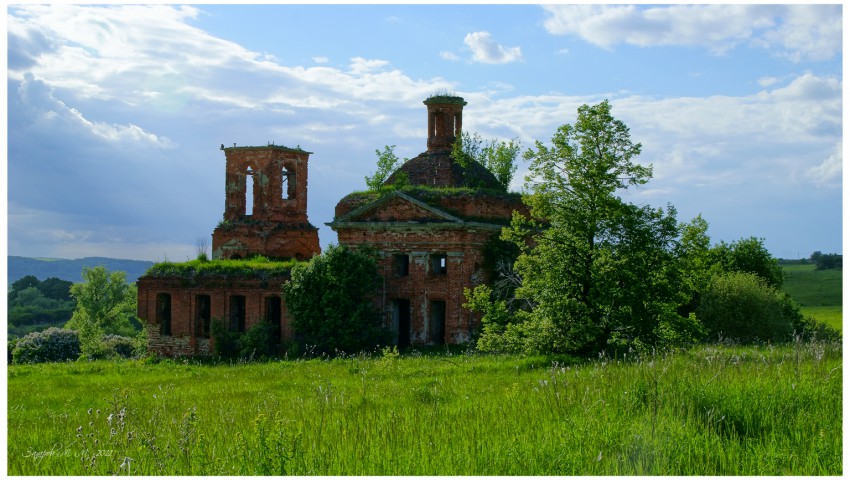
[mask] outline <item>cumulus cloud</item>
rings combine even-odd
[[[608,99],[645,149],[639,161],[656,165],[651,195],[665,192],[674,203],[708,204],[698,193],[701,188],[725,192],[748,182],[767,185],[771,191],[787,191],[797,187],[832,185],[840,175],[841,79],[812,73],[759,82],[763,91],[748,96],[680,97],[644,97],[615,92],[578,96],[556,94],[510,94],[512,86],[492,80],[471,91],[443,78],[414,78],[384,59],[356,57],[339,69],[315,58],[308,66],[286,65],[190,26],[198,11],[191,7],[151,6],[52,7],[30,6],[10,9],[10,57],[9,72],[9,212],[39,212],[27,220],[10,216],[9,247],[32,248],[51,238],[56,253],[62,238],[79,239],[86,248],[119,248],[97,241],[115,237],[148,253],[144,243],[173,246],[183,240],[191,253],[196,237],[207,234],[220,218],[223,172],[219,143],[300,145],[311,152],[309,217],[317,225],[333,217],[333,206],[343,195],[362,187],[363,176],[374,168],[374,150],[385,144],[398,144],[397,155],[410,158],[425,150],[425,113],[420,102],[436,90],[456,91],[467,99],[463,127],[489,138],[519,138],[527,147],[535,140],[547,141],[559,125],[574,121],[577,107]],[[483,31],[466,37],[490,62],[521,60],[520,47],[504,48]],[[334,238],[327,228],[320,226],[323,246]],[[613,9],[606,14],[636,15]],[[610,46],[621,42],[614,31]],[[191,185],[193,195],[184,195],[186,185]]]
[[[482,63],[493,64],[503,64],[523,60],[520,46],[507,48],[495,42],[489,32],[482,31],[467,34],[463,41],[472,52],[473,56],[473,61]]]
[[[680,5],[655,7],[599,5],[551,5],[543,7],[549,15],[544,24],[547,32],[558,35],[574,35],[600,47],[609,48],[621,43],[642,46],[694,46],[706,48],[717,55],[743,44],[766,48],[793,61],[809,60],[816,61],[831,59],[840,54],[842,43],[841,5]]]

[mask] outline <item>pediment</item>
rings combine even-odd
[[[337,219],[333,223],[392,223],[401,222],[405,223],[414,222],[462,222],[462,220],[440,209],[427,204],[401,192],[395,191],[359,208]]]

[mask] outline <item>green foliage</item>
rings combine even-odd
[[[222,319],[212,319],[211,324],[211,335],[213,339],[214,353],[223,358],[238,358],[240,353],[239,340],[241,336],[241,332],[230,331],[226,321]]]
[[[72,282],[53,277],[51,277],[38,284],[36,288],[47,298],[48,298],[60,301],[71,301],[70,289],[74,282]]]
[[[55,328],[49,328],[42,332],[34,332],[27,335],[16,342],[12,354],[12,362],[17,363],[29,363],[56,362],[76,360],[80,353],[80,341],[77,332],[71,330]]]
[[[105,348],[107,357],[133,358],[137,353],[137,341],[135,338],[118,335],[105,335],[102,340],[104,348]]]
[[[165,262],[157,263],[148,270],[146,275],[157,277],[180,277],[188,279],[201,278],[212,276],[218,276],[267,279],[273,277],[287,276],[298,261],[294,260],[282,261],[275,261],[262,257],[241,260],[229,259],[204,260],[198,259],[185,262]]]
[[[452,147],[451,156],[464,170],[468,170],[473,162],[481,164],[495,176],[503,191],[508,191],[512,179],[517,169],[516,159],[521,147],[519,141],[515,139],[500,142],[494,139],[485,142],[479,134],[463,131],[456,139]]]
[[[71,293],[78,303],[72,317],[66,324],[66,328],[76,330],[79,334],[82,353],[91,358],[100,358],[109,353],[101,340],[105,334],[111,334],[133,337],[138,331],[131,319],[135,319],[137,296],[136,285],[127,285],[125,272],[109,272],[102,266],[92,268],[84,268],[82,272],[83,282],[72,284]]]
[[[329,247],[320,255],[293,268],[290,281],[285,284],[283,289],[292,325],[301,343],[320,353],[346,352],[351,353],[372,348],[387,341],[388,334],[381,326],[381,317],[372,302],[380,281],[375,260],[368,254],[337,245]]]
[[[33,276],[26,276],[12,283],[8,296],[8,331],[10,336],[26,334],[29,330],[60,326],[65,324],[71,317],[75,306],[74,300],[70,297],[69,288],[72,283],[56,278],[49,278],[42,282]]]
[[[394,152],[395,145],[390,146],[385,146],[383,151],[377,150],[375,152],[378,158],[377,163],[377,170],[373,175],[364,177],[367,187],[370,191],[375,191],[380,190],[386,180],[404,161],[401,161]]]
[[[750,237],[741,239],[730,244],[722,242],[711,249],[710,253],[711,261],[723,271],[728,272],[748,272],[759,276],[771,286],[778,289],[782,287],[783,279],[782,268],[779,263],[768,251],[764,245],[764,239]]]
[[[236,342],[239,349],[239,356],[242,358],[270,358],[278,354],[278,347],[280,343],[277,333],[278,326],[272,324],[267,322],[260,322],[250,328],[238,338]]]
[[[514,267],[523,281],[515,294],[531,306],[530,312],[516,316],[517,333],[537,345],[523,350],[530,351],[594,354],[613,344],[656,345],[661,334],[659,324],[665,320],[668,329],[682,322],[669,320],[681,300],[678,290],[680,271],[675,265],[676,241],[679,231],[673,206],[663,210],[626,204],[617,195],[619,190],[646,183],[651,176],[651,168],[638,165],[632,159],[640,153],[641,146],[631,142],[628,128],[610,115],[610,106],[607,101],[597,105],[579,107],[576,126],[565,124],[556,131],[549,148],[538,141],[524,156],[530,163],[526,187],[529,193],[522,198],[530,207],[532,220],[515,214],[511,226],[502,236],[515,242],[522,251]],[[546,224],[538,222],[534,218],[546,218]]]
[[[40,282],[35,276],[31,275],[27,275],[12,283],[11,287],[12,291],[21,291],[28,288],[34,288],[38,286]]]
[[[842,269],[842,255],[833,253],[831,254],[824,254],[819,251],[815,251],[810,257],[810,261],[816,264],[816,268],[819,270],[832,269]]]
[[[714,276],[702,296],[696,314],[706,327],[710,336],[726,338],[743,343],[751,343],[759,341],[781,342],[791,340],[796,323],[800,321],[801,316],[789,296],[776,290],[761,277],[751,272],[725,272]]]

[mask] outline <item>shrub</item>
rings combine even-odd
[[[802,340],[806,341],[827,342],[841,341],[841,333],[830,325],[819,321],[812,317],[801,318],[795,325],[795,334],[800,336]]]
[[[236,358],[239,354],[239,346],[238,341],[240,336],[240,332],[233,332],[229,330],[227,325],[223,319],[214,319],[211,323],[211,332],[213,339],[213,343],[214,353],[219,356],[226,358]]]
[[[766,281],[754,273],[740,272],[726,272],[714,276],[702,296],[696,314],[705,326],[710,336],[727,338],[743,343],[752,343],[758,341],[788,341],[792,339],[795,323],[799,321],[799,311],[788,296],[771,287]]]
[[[261,358],[274,356],[277,352],[277,348],[279,344],[277,337],[277,326],[267,322],[262,322],[253,326],[240,336],[236,342],[239,348],[239,356],[242,358]]]
[[[80,354],[80,344],[79,337],[76,331],[51,327],[42,332],[33,332],[20,339],[15,346],[12,355],[13,363],[30,363],[53,362],[75,360]]]
[[[110,357],[116,357],[129,358],[134,357],[137,352],[137,340],[131,337],[128,337],[116,335],[105,335],[103,338],[103,343],[106,351],[106,355]]]

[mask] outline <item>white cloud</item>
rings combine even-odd
[[[506,48],[500,45],[493,40],[489,32],[482,31],[467,34],[464,39],[464,42],[473,54],[473,61],[490,64],[504,64],[522,60],[523,58],[520,47],[514,47]]]
[[[377,71],[390,64],[385,60],[379,60],[375,59],[371,60],[360,57],[351,58],[350,70],[352,74],[357,75]]]
[[[767,87],[772,85],[780,81],[780,79],[776,77],[772,77],[768,76],[767,77],[763,77],[758,79],[758,84],[764,87]]]
[[[441,51],[439,54],[441,58],[442,58],[449,61],[457,61],[461,58],[459,56],[449,51]]]
[[[329,62],[329,58],[324,56],[315,56],[317,57],[312,57],[312,60],[316,63],[320,64],[324,64]]]
[[[46,85],[31,74],[27,72],[18,89],[22,104],[32,116],[30,121],[32,125],[42,131],[57,134],[63,131],[83,136],[77,139],[94,136],[109,142],[131,146],[142,144],[159,148],[169,148],[175,145],[166,137],[162,137],[147,131],[135,124],[120,125],[103,122],[95,122],[88,119],[79,111],[54,98]]]
[[[806,175],[814,182],[819,185],[831,184],[836,185],[840,184],[842,175],[843,151],[843,142],[839,141],[836,145],[832,153],[820,164],[806,171]]]
[[[841,53],[842,17],[841,5],[680,5],[657,7],[594,5],[550,5],[543,7],[550,15],[543,24],[548,32],[557,35],[575,35],[593,44],[606,48],[622,43],[641,46],[697,46],[706,48],[716,54],[721,54],[741,44],[758,46],[772,51],[793,61],[810,60],[817,61],[830,59]]]

